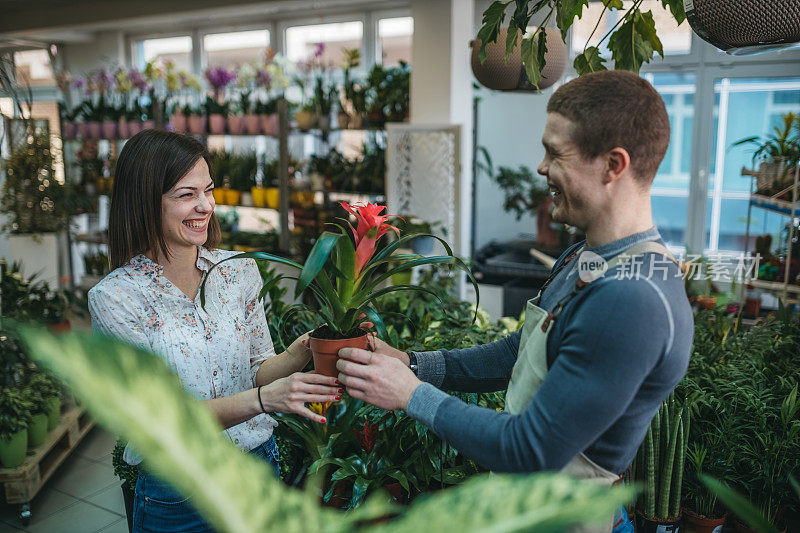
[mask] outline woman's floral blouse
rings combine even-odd
[[[275,355],[263,307],[257,299],[262,283],[257,264],[251,259],[229,261],[214,269],[205,286],[206,309],[201,308],[199,291],[193,302],[161,274],[164,267],[139,254],[123,266],[114,270],[89,292],[88,297],[93,331],[118,338],[158,354],[179,378],[184,388],[194,396],[202,400],[224,397],[242,392],[255,386],[255,376],[260,365],[266,358]],[[277,422],[267,415],[262,414],[226,430],[231,440],[244,450],[251,450],[269,439]],[[205,273],[211,266],[236,253],[220,250],[211,251],[199,246],[196,266]],[[141,461],[130,449],[126,449],[124,459],[133,465]]]

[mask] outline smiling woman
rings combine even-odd
[[[301,336],[283,353],[275,355],[263,306],[258,298],[262,278],[254,261],[248,260],[211,271],[212,267],[233,254],[215,249],[221,231],[213,214],[215,207],[208,152],[201,143],[190,137],[164,131],[146,130],[133,137],[121,151],[117,165],[109,219],[109,249],[113,271],[89,292],[89,306],[94,332],[118,338],[160,355],[180,380],[183,387],[213,412],[226,434],[236,445],[270,463],[277,473],[278,453],[272,433],[277,423],[269,414],[276,412],[300,414],[322,424],[325,416],[307,409],[306,402],[333,402],[341,398],[335,379],[301,371],[312,355],[302,342],[308,335]],[[148,472],[147,463],[141,467],[135,490],[133,531],[212,531],[189,500]],[[213,303],[204,309],[197,294],[202,279]],[[122,458],[131,465],[142,462],[134,450],[128,446]]]

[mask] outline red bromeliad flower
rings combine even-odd
[[[365,419],[363,427],[360,432],[355,429],[351,429],[364,449],[368,452],[370,452],[375,443],[378,430],[378,424],[369,424],[367,420]]]
[[[386,206],[368,203],[363,206],[355,204],[351,205],[344,201],[339,202],[345,210],[357,217],[357,228],[350,227],[354,236],[356,251],[355,275],[357,279],[361,271],[373,256],[377,240],[391,229],[399,234],[399,229],[385,222],[393,216],[379,214],[385,210]]]

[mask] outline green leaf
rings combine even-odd
[[[778,533],[778,529],[766,519],[758,509],[743,497],[723,483],[707,475],[704,474],[699,477],[709,490],[719,498],[731,512],[735,514],[745,522],[753,529],[762,533]]]
[[[265,260],[270,262],[274,262],[290,266],[299,270],[303,270],[303,266],[295,262],[279,256],[263,252],[247,252],[232,256],[217,263],[210,268],[204,277],[200,287],[201,307],[205,308],[205,285],[213,270],[221,264],[231,260],[238,259],[250,258],[258,260]]]
[[[567,32],[572,25],[575,18],[576,17],[580,18],[584,6],[588,6],[588,0],[562,0],[556,3],[556,23],[562,34],[562,38],[566,43]]]
[[[593,46],[594,47],[588,47],[583,53],[576,56],[573,65],[579,76],[590,73],[602,71],[608,69],[602,64],[606,61],[600,56],[598,48]]]
[[[369,307],[363,310],[364,313],[367,317],[374,325],[379,337],[383,339],[387,339],[387,333],[384,321],[380,315],[377,311]]]
[[[624,8],[624,6],[622,0],[602,0],[604,5],[609,9],[615,9],[620,10]],[[679,0],[677,1],[681,1],[683,0]]]
[[[389,257],[396,250],[405,244],[418,237],[429,237],[433,238],[441,243],[445,249],[447,254],[448,255],[452,256],[453,254],[451,247],[446,241],[435,235],[431,234],[425,234],[422,233],[418,234],[412,234],[404,236],[387,246],[372,258],[373,260],[377,260]]]
[[[328,261],[330,254],[337,242],[344,235],[325,231],[322,233],[315,243],[307,258],[303,267],[297,284],[295,290],[295,297],[299,297],[308,285],[316,278]]]
[[[682,24],[685,21],[686,17],[683,0],[662,0],[662,4],[665,8],[669,8],[678,25]]]
[[[521,49],[521,54],[526,74],[531,84],[538,89],[538,85],[542,78],[541,73],[543,66],[539,61],[539,42],[536,33],[528,33],[523,37]]]
[[[655,51],[663,56],[663,47],[656,33],[652,12],[642,13],[637,10],[627,16],[624,23],[612,34],[609,40],[609,48],[612,52],[612,57],[615,62],[615,69],[632,71],[638,74],[643,64],[649,62],[653,57]]]
[[[497,0],[489,6],[483,14],[482,22],[482,26],[477,34],[477,38],[480,42],[480,48],[478,53],[478,57],[481,63],[485,62],[486,58],[486,53],[485,48],[489,42],[496,42],[500,27],[505,17],[505,11],[507,3]]]
[[[516,46],[519,34],[519,30],[515,22],[512,20],[509,25],[507,32],[505,57],[504,58],[507,63],[508,59]]]

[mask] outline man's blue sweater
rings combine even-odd
[[[547,342],[548,375],[527,409],[516,416],[470,405],[437,389],[471,392],[506,390],[520,343],[520,332],[490,344],[464,349],[416,353],[422,385],[414,391],[406,410],[465,455],[496,472],[529,472],[561,469],[582,451],[593,462],[614,473],[621,473],[629,466],[657,409],[684,376],[688,363],[693,337],[693,316],[686,296],[679,267],[659,254],[644,254],[635,277],[620,264],[608,270],[603,277],[584,287],[564,308],[551,329]],[[544,292],[539,306],[549,311],[575,286],[578,261],[573,260],[562,269]],[[656,228],[590,249],[608,261],[634,244],[645,241],[663,242]],[[574,246],[561,255],[554,270],[573,252]]]

